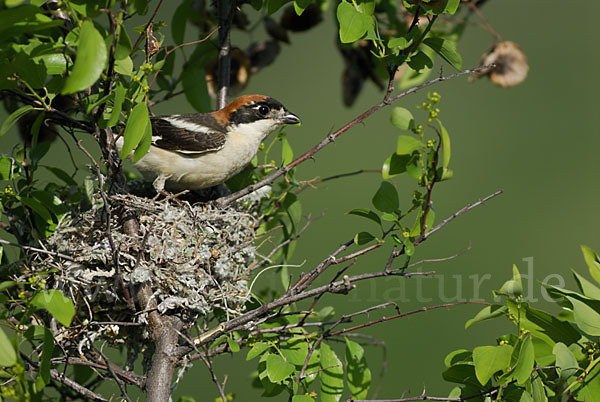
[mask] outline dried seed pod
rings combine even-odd
[[[343,91],[343,98],[345,106],[351,106],[361,90],[366,79],[370,79],[376,84],[379,89],[384,89],[385,86],[375,70],[375,63],[372,55],[370,51],[368,42],[364,41],[357,48],[339,47],[345,62],[345,68],[342,79]]]
[[[146,32],[146,58],[149,63],[149,59],[160,50],[160,43],[153,34],[153,23],[149,23]]]
[[[274,62],[280,51],[280,46],[277,40],[270,40],[266,41],[261,41],[251,44],[247,50],[247,53],[251,61],[251,73],[255,73]]]
[[[289,39],[286,30],[278,23],[270,17],[265,17],[263,21],[267,33],[274,39],[287,43],[289,43]]]
[[[280,21],[281,26],[286,29],[293,32],[301,32],[309,29],[321,22],[322,18],[322,11],[319,5],[315,3],[311,3],[300,16],[297,15],[293,6],[288,6],[284,11]]]
[[[231,54],[230,87],[230,93],[235,94],[241,92],[247,85],[250,75],[250,68],[251,64],[250,59],[244,51],[238,48],[233,48]],[[206,77],[209,93],[211,97],[215,97],[217,92],[218,72],[218,60],[216,57],[211,59],[207,62],[205,67],[206,71]]]
[[[487,75],[493,84],[503,87],[510,87],[518,85],[526,78],[529,68],[525,54],[516,43],[509,41],[498,43],[489,53],[484,54],[480,61],[480,66],[492,64],[497,66],[493,69],[486,69],[473,74],[469,80],[473,80],[481,77]]]

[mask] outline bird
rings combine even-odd
[[[298,116],[290,112],[278,101],[268,96],[255,94],[240,96],[221,109],[211,113],[179,114],[150,117],[152,129],[152,142],[147,154],[133,164],[147,180],[152,181],[157,192],[168,191],[198,190],[221,184],[242,170],[255,156],[262,141],[272,132],[283,125],[300,125],[301,121]],[[121,152],[123,142],[121,137],[117,142],[117,146]]]

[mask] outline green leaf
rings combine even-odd
[[[118,82],[115,91],[113,105],[111,114],[109,119],[107,123],[107,127],[112,127],[116,125],[119,121],[123,103],[125,98],[126,91],[124,85],[120,82]]]
[[[529,334],[524,337],[521,347],[516,365],[512,371],[511,378],[515,379],[519,385],[525,384],[529,379],[531,374],[534,367],[535,360],[535,356],[534,349],[532,341],[532,335]]]
[[[86,89],[93,85],[101,75],[107,60],[107,52],[105,43],[103,37],[96,29],[91,20],[85,20],[83,23],[77,47],[78,52],[76,60],[70,74],[65,81],[65,84],[61,92],[63,94],[69,94]]]
[[[460,363],[452,366],[442,373],[442,377],[447,381],[477,387],[479,390],[481,386],[479,382],[476,377],[475,371],[475,367],[471,364],[464,363]]]
[[[459,349],[449,353],[445,358],[444,361],[445,366],[448,368],[459,363],[462,363],[471,360],[472,354],[471,352],[465,349]]]
[[[435,14],[444,14],[442,13],[450,14],[454,14],[458,8],[459,4],[460,4],[460,0],[444,0],[434,3],[431,7]]]
[[[51,358],[52,358],[54,350],[54,339],[52,333],[49,329],[44,327],[43,329],[44,331],[42,355],[39,368],[39,372],[37,380],[37,384],[38,390],[43,389],[50,381]]]
[[[392,110],[390,118],[393,125],[401,130],[408,130],[414,127],[414,118],[412,114],[408,109],[401,107],[396,107]]]
[[[306,339],[302,334],[291,338],[280,343],[280,349],[281,353],[287,362],[293,364],[299,368],[302,367],[308,354],[309,345]],[[309,360],[309,366],[314,366],[318,364],[317,357],[314,352]]]
[[[504,371],[509,367],[512,349],[509,345],[502,345],[500,346],[484,346],[476,347],[473,351],[473,361],[475,368],[476,377],[482,385],[486,385],[494,373],[501,370]]]
[[[12,159],[8,157],[2,156],[0,154],[0,180],[9,180],[11,175],[11,173]]]
[[[404,37],[399,37],[390,39],[387,44],[388,48],[393,49],[404,49],[408,47],[412,42],[412,38],[408,38],[403,36]]]
[[[577,360],[573,354],[565,344],[559,341],[554,347],[552,352],[556,357],[556,366],[558,366],[557,371],[559,375],[561,381],[566,381],[570,377],[577,374],[579,367]]]
[[[373,211],[368,209],[362,208],[359,208],[346,212],[347,215],[354,215],[363,217],[371,220],[377,223],[377,224],[381,224],[381,221],[378,215]]]
[[[296,395],[292,397],[292,402],[314,402],[314,399],[311,397],[307,395]]]
[[[403,238],[403,243],[405,248],[404,251],[406,255],[410,257],[410,256],[414,255],[415,250],[415,246],[413,242],[408,238]]]
[[[25,33],[35,32],[50,29],[55,27],[62,26],[64,22],[61,20],[53,20],[40,12],[40,8],[33,5],[22,5],[17,7],[0,10],[0,42],[5,41]]]
[[[364,351],[361,345],[346,338],[346,356],[347,382],[353,399],[365,399],[371,384],[371,372],[368,367]]]
[[[187,20],[189,15],[190,9],[191,0],[186,0],[176,9],[173,15],[171,22],[171,34],[174,42],[178,45],[183,43],[185,38],[185,32]]]
[[[267,11],[268,15],[271,15],[277,11],[284,5],[290,1],[291,0],[266,0],[267,4]]]
[[[227,340],[229,348],[232,351],[230,352],[236,353],[240,351],[240,346],[234,339],[230,338],[227,339]]]
[[[246,357],[247,361],[252,359],[260,355],[271,347],[272,346],[268,343],[262,342],[256,342],[252,347],[248,353]]]
[[[270,381],[276,383],[282,381],[288,377],[293,373],[295,368],[294,365],[287,362],[280,356],[276,354],[269,354],[266,360],[266,365],[267,375]]]
[[[19,282],[15,281],[2,281],[4,282],[0,282],[0,292],[11,287],[15,286],[19,284]],[[0,259],[1,261],[2,250],[0,247]]]
[[[291,192],[287,194],[282,203],[282,207],[284,208],[290,220],[296,229],[301,220],[302,216],[302,206],[296,195]]]
[[[370,242],[375,239],[375,236],[367,232],[363,231],[364,232],[360,232],[355,235],[354,240],[355,244],[360,245],[362,245]]]
[[[506,306],[496,305],[491,305],[485,307],[471,319],[467,321],[465,325],[465,329],[469,328],[473,324],[494,318],[505,315],[508,310]]]
[[[451,146],[449,134],[439,119],[438,121],[440,128],[441,138],[442,142],[443,160],[443,165],[444,171],[448,167],[451,155]]]
[[[285,137],[284,136],[281,140],[282,144],[282,151],[281,149],[282,157],[281,155],[283,165],[286,165],[293,161],[293,151],[289,143]]]
[[[46,207],[34,198],[17,196],[17,199],[22,202],[25,206],[29,207],[33,212],[41,217],[44,221],[48,222],[52,222],[52,217],[50,213]]]
[[[373,0],[359,0],[357,1],[359,10],[364,14],[369,15],[373,15],[373,14],[375,10],[375,1]]]
[[[34,109],[34,107],[30,105],[24,105],[13,112],[5,119],[0,127],[0,137],[4,135],[20,118],[30,111]]]
[[[3,329],[0,328],[0,367],[10,367],[16,364],[17,360],[15,349],[9,339],[6,335]]]
[[[195,65],[186,67],[183,73],[182,83],[186,100],[199,112],[211,112],[211,99],[208,90],[204,68],[196,64]]]
[[[387,212],[391,213],[397,211],[399,207],[399,200],[397,192],[394,186],[390,182],[386,181],[382,181],[379,188],[373,197],[372,202],[376,209],[383,212]]]
[[[394,153],[389,157],[387,158],[382,167],[382,178],[387,179],[400,174],[406,173],[408,168],[411,163],[415,163],[418,159],[411,155],[399,155]]]
[[[575,396],[577,401],[593,402],[600,402],[600,365],[596,364],[594,368],[587,374],[583,382],[581,387],[575,392]]]
[[[548,402],[548,398],[546,394],[545,387],[540,375],[536,375],[532,381],[532,391],[533,401],[536,402]]]
[[[342,363],[333,350],[325,343],[320,343],[320,366],[322,371],[320,372],[321,392],[321,402],[338,402],[341,398],[344,387],[344,371]]]
[[[396,153],[400,155],[407,155],[426,146],[419,140],[411,136],[407,135],[398,136],[397,148]]]
[[[36,310],[43,309],[49,312],[58,322],[67,327],[69,327],[75,314],[74,306],[72,301],[64,296],[61,291],[54,289],[43,291],[35,295],[29,304]]]
[[[586,279],[577,273],[578,272],[573,271],[573,274],[578,285],[582,292],[585,296],[593,299],[600,300],[600,289],[591,282]]]
[[[596,282],[600,283],[600,258],[590,247],[583,245],[581,247],[584,257],[585,261],[588,266],[590,273]]]
[[[520,316],[520,323],[522,328],[530,332],[535,336],[544,340],[546,343],[553,344],[557,342],[562,342],[568,345],[577,342],[581,336],[577,330],[568,322],[562,321],[551,315],[543,311],[532,308],[526,303],[517,304],[509,299],[507,304],[510,314],[516,317]]]
[[[35,57],[32,58],[33,62],[37,64],[40,60],[45,67],[47,75],[62,75],[66,72],[67,66],[67,59],[64,54],[56,53],[46,54]]]
[[[456,48],[456,42],[452,40],[433,37],[423,39],[423,43],[428,46],[441,56],[447,62],[458,71],[461,71],[462,67],[462,57],[458,52]]]
[[[309,5],[311,4],[312,0],[295,0],[294,3],[294,9],[297,15],[300,16]]]
[[[71,176],[69,175],[63,170],[59,168],[52,166],[40,165],[49,171],[53,174],[59,179],[66,183],[68,185],[73,186],[77,186],[77,183],[73,180]]]
[[[340,25],[339,32],[341,43],[351,43],[363,37],[374,21],[371,15],[364,14],[351,4],[343,0],[337,7],[337,18]]]
[[[135,0],[135,5],[136,11],[138,15],[143,16],[147,14],[148,10],[148,0]]]
[[[520,274],[516,265],[513,265],[513,279],[506,281],[503,285],[500,290],[494,292],[495,295],[503,295],[507,296],[514,297],[522,296],[523,290],[521,278]]]
[[[126,57],[124,58],[115,60],[114,69],[115,72],[126,76],[131,76],[133,72],[133,62],[131,58],[130,57]]]
[[[143,138],[147,131],[147,127],[150,123],[147,106],[145,102],[141,102],[134,106],[128,119],[123,135],[123,146],[121,152],[121,159],[124,160],[138,145]]]
[[[566,296],[567,299],[572,303],[575,322],[580,329],[587,334],[593,336],[600,336],[600,314],[586,303],[572,297]]]
[[[426,78],[426,74],[433,66],[433,60],[429,55],[422,51],[418,51],[415,55],[411,55],[410,59],[407,64],[413,70],[418,73],[424,69],[423,74]],[[419,80],[414,81],[418,82]]]
[[[144,134],[141,141],[138,145],[132,157],[132,162],[134,163],[141,159],[148,151],[151,145],[152,141],[152,126],[149,121],[146,126]]]

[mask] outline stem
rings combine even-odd
[[[231,59],[231,53],[230,32],[232,20],[234,4],[233,0],[218,0],[217,3],[219,31],[218,77],[217,84],[217,109],[223,108],[228,102],[230,81]]]

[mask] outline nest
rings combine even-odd
[[[60,259],[56,255],[38,254],[33,260],[28,274],[38,274],[52,270],[53,287],[58,288],[75,302],[79,323],[103,322],[107,324],[96,328],[94,335],[114,339],[119,337],[112,322],[145,324],[146,313],[135,313],[132,300],[140,283],[149,283],[159,312],[176,315],[189,323],[218,309],[230,316],[240,315],[249,296],[247,278],[250,266],[255,257],[254,230],[257,222],[247,207],[219,209],[210,205],[193,205],[177,200],[158,202],[130,195],[111,196],[111,213],[109,218],[103,206],[96,206],[84,213],[66,215],[59,223],[53,234],[44,242],[47,250],[71,257]],[[136,237],[126,235],[123,226],[123,212],[135,213],[139,225]]]

